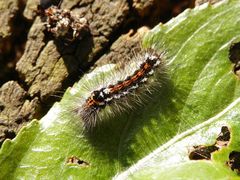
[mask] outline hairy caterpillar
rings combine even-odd
[[[165,71],[163,59],[163,53],[157,53],[152,49],[148,49],[135,55],[133,59],[122,68],[112,72],[110,76],[104,78],[93,88],[89,91],[88,95],[84,96],[78,104],[82,104],[75,109],[78,116],[80,116],[82,120],[84,128],[88,130],[93,128],[99,124],[102,121],[118,114],[126,111],[133,108],[137,105],[141,105],[147,99],[146,96],[151,96],[160,89],[156,88],[162,85],[158,81],[164,77]]]

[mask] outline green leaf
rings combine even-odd
[[[167,74],[168,78],[161,89],[161,93],[145,106],[127,114],[122,114],[108,122],[92,132],[88,133],[83,131],[80,117],[76,116],[73,110],[79,103],[79,99],[87,93],[83,85],[90,82],[94,84],[99,77],[111,74],[113,67],[97,69],[90,74],[85,76],[72,88],[67,90],[61,102],[55,104],[44,118],[38,122],[34,121],[21,131],[13,141],[5,141],[0,152],[0,179],[64,179],[68,178],[77,179],[104,179],[112,177],[134,164],[138,164],[122,174],[127,176],[133,172],[132,178],[143,179],[149,177],[176,179],[176,177],[189,178],[198,176],[203,179],[231,177],[239,177],[226,164],[229,154],[232,150],[240,152],[239,127],[239,99],[240,92],[239,81],[232,72],[232,65],[228,58],[228,53],[231,43],[240,41],[240,28],[239,24],[240,18],[240,1],[223,1],[223,2],[214,6],[205,5],[186,11],[166,24],[157,26],[147,35],[144,41],[144,46],[151,46],[160,51],[164,51],[166,55]],[[188,156],[188,147],[194,145],[213,144],[222,125],[228,125],[231,130],[231,141],[229,146],[220,150],[213,155],[213,161],[189,161]],[[85,162],[80,165],[67,163],[69,157],[75,156]],[[146,159],[151,161],[151,166],[147,167]]]
[[[240,179],[240,177],[227,166],[227,162],[229,161],[229,154],[233,151],[240,151],[240,142],[239,138],[240,134],[240,123],[239,118],[240,98],[238,98],[226,108],[213,117],[206,121],[181,134],[176,136],[165,144],[164,144],[124,172],[118,175],[115,179],[123,179],[127,178],[134,179],[185,179],[203,179],[232,179],[236,178]],[[212,157],[211,160],[201,160],[195,161],[188,158],[190,148],[199,145],[212,145],[214,144],[222,126],[226,126],[230,127],[231,140],[229,144],[212,153]]]

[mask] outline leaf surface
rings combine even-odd
[[[187,10],[164,25],[158,25],[145,37],[144,46],[153,48],[158,51],[164,51],[168,77],[160,89],[161,93],[145,106],[128,113],[119,115],[104,125],[90,133],[86,133],[82,128],[81,119],[75,115],[73,110],[79,105],[80,99],[86,95],[86,90],[83,85],[87,83],[95,84],[96,80],[103,75],[110,76],[113,67],[97,69],[90,74],[85,76],[72,88],[67,90],[61,102],[55,104],[44,118],[38,122],[34,121],[22,130],[13,141],[5,141],[0,152],[0,179],[19,179],[23,178],[28,179],[44,178],[51,179],[64,179],[68,178],[77,179],[104,179],[112,177],[136,163],[136,166],[132,167],[121,174],[117,177],[126,177],[130,176],[137,179],[144,179],[150,176],[164,179],[182,177],[182,179],[194,177],[198,174],[200,178],[204,179],[208,178],[237,177],[236,173],[232,171],[225,165],[231,150],[240,151],[239,128],[239,99],[240,92],[239,81],[232,72],[232,65],[228,58],[229,47],[231,43],[240,41],[240,1],[224,1],[214,6],[205,4],[192,10]],[[229,146],[215,153],[212,161],[189,161],[188,156],[188,148],[194,145],[213,144],[223,124],[231,128],[231,142]],[[68,164],[68,158],[74,156],[80,159],[79,164]]]

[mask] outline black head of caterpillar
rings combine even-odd
[[[83,125],[85,129],[91,129],[93,128],[108,116],[116,115],[125,111],[129,108],[133,108],[135,104],[141,104],[143,97],[146,92],[151,92],[151,88],[156,86],[158,82],[148,80],[157,74],[163,74],[163,69],[162,52],[160,55],[152,50],[148,50],[135,56],[133,60],[129,63],[135,64],[133,68],[130,64],[126,65],[124,69],[117,70],[115,77],[120,78],[116,81],[112,83],[110,79],[106,79],[108,85],[101,85],[101,88],[92,91],[89,97],[86,98],[82,106],[78,109],[78,113],[83,121]],[[137,101],[134,102],[133,98],[137,98]],[[108,108],[107,112],[103,112],[107,109]]]

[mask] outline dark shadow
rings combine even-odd
[[[88,62],[88,56],[92,53],[93,45],[94,47],[93,38],[92,36],[89,32],[89,35],[84,37],[80,40],[76,40],[70,43],[65,43],[67,42],[62,39],[57,39],[53,37],[50,33],[45,31],[45,40],[46,44],[49,40],[53,40],[58,52],[60,53],[60,56],[63,60],[68,73],[68,77],[66,78],[61,82],[62,86],[60,90],[59,91],[55,91],[53,95],[48,96],[42,103],[43,103],[43,108],[41,114],[46,114],[53,103],[60,100],[63,94],[64,94],[64,90],[68,88],[69,87],[73,86],[74,83],[78,81],[81,76],[87,71],[91,65],[91,62]]]

